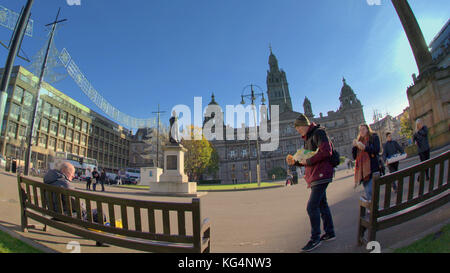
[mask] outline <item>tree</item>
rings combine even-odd
[[[208,140],[202,135],[200,140],[196,140],[194,136],[198,131],[191,127],[191,140],[187,140],[183,139],[180,143],[188,150],[185,154],[185,172],[188,176],[190,181],[198,181],[201,175],[206,172],[210,173],[218,170],[218,156],[214,155],[217,154]]]
[[[284,179],[286,177],[287,173],[285,169],[281,167],[275,167],[268,171],[268,174],[269,178],[272,178],[272,175],[275,175],[275,178],[278,179]]]
[[[400,131],[400,135],[404,136],[405,138],[410,139],[413,137],[413,130],[411,120],[410,120],[408,112],[404,112],[406,113],[401,117],[400,122],[401,129]]]

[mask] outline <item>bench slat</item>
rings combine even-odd
[[[129,229],[128,224],[128,220],[127,207],[125,205],[121,205],[121,212],[122,224],[123,228],[127,230]]]
[[[425,178],[425,170],[423,170],[420,172],[419,181],[419,189],[418,196],[422,196],[424,194]]]
[[[156,233],[155,223],[155,219],[154,210],[150,208],[147,208],[148,218],[149,232],[152,233]]]
[[[430,179],[428,187],[428,192],[434,191],[433,190],[434,186],[435,174],[436,168],[435,170],[436,165],[432,165],[431,169],[430,170]]]
[[[32,203],[31,192],[30,185],[28,184],[27,183],[26,188],[27,202],[30,203]]]
[[[186,230],[185,215],[185,211],[181,210],[178,210],[177,213],[178,220],[177,218],[178,226],[178,234],[183,236],[186,235]]]
[[[139,207],[134,207],[134,212],[135,226],[135,230],[138,231],[142,231],[141,218],[141,212]]]
[[[114,204],[110,203],[108,203],[108,210],[109,214],[110,224],[112,227],[116,227],[116,220],[115,215]]]
[[[104,223],[103,211],[102,202],[97,200],[96,202],[97,206],[97,222],[100,224],[104,224],[103,221]]]
[[[39,200],[37,192],[37,188],[34,184],[33,186],[33,190],[34,202],[35,205],[39,206],[39,201],[37,200]]]
[[[164,209],[163,211],[162,209],[163,217],[163,233],[167,235],[170,234],[170,218],[169,211],[168,209]]]
[[[385,191],[384,204],[383,209],[386,209],[390,207],[391,199],[391,190],[392,184],[390,183],[386,184],[385,185]]]
[[[409,201],[413,199],[414,189],[415,177],[415,173],[411,173],[409,176],[408,194],[408,196],[407,200]]]
[[[70,217],[72,217],[72,210],[73,212],[72,203],[72,199],[70,195],[66,194],[62,196],[64,196],[65,197],[67,209],[67,212]]]
[[[86,207],[87,219],[89,222],[93,222],[92,212],[91,205],[91,200],[87,199],[85,200],[86,202]]]
[[[444,177],[444,162],[441,162],[439,165],[439,174],[438,187],[442,186],[443,185]]]
[[[398,179],[397,184],[397,194],[396,205],[400,205],[402,202],[403,196],[403,192],[404,182],[403,177],[402,177]]]
[[[81,203],[80,198],[76,197],[75,198],[75,209],[77,213],[77,217],[78,219],[82,219]]]

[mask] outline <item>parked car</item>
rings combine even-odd
[[[127,177],[122,179],[122,184],[127,185],[125,184],[137,185],[138,181],[138,179],[134,177]]]

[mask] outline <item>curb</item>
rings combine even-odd
[[[29,245],[45,253],[59,253],[59,252],[53,249],[47,247],[41,244],[36,242],[33,240],[25,237],[19,234],[0,224],[0,230],[6,233],[12,237],[21,241],[24,243]]]
[[[447,220],[425,231],[418,234],[413,237],[400,242],[393,245],[387,248],[383,251],[381,252],[386,253],[392,253],[397,249],[408,246],[414,243],[415,242],[420,240],[429,235],[437,232],[443,228],[446,225],[450,223],[450,219],[447,219]]]

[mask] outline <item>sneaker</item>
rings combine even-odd
[[[331,241],[336,239],[336,237],[333,233],[333,235],[325,234],[322,237],[321,235],[320,241]]]
[[[310,240],[306,246],[302,248],[302,252],[309,252],[313,250],[318,247],[321,243],[321,241],[320,240],[316,241],[314,241]]]

